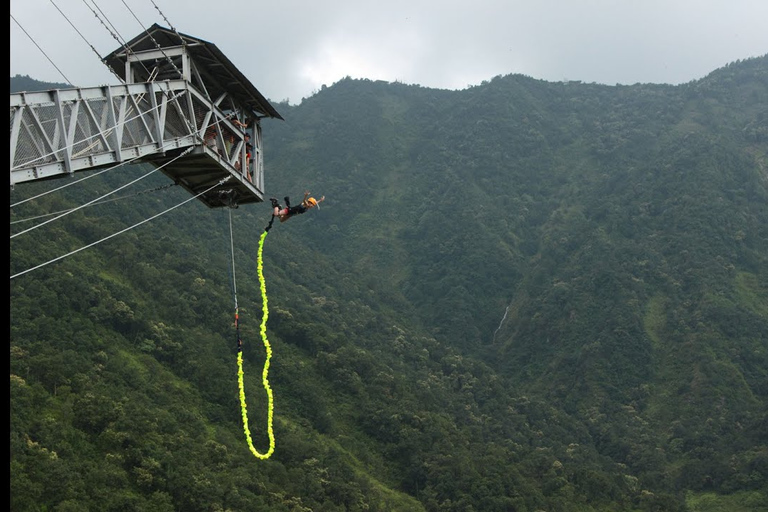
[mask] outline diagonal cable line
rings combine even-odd
[[[196,195],[189,198],[176,205],[142,221],[85,246],[31,268],[10,276],[11,280],[15,278],[41,268],[70,256],[108,240],[142,225],[171,211],[193,200],[221,185],[232,177],[228,176],[209,188]]]
[[[73,84],[51,59],[46,53],[37,43],[35,40],[14,17],[11,13],[11,18],[19,27],[24,33],[40,51],[45,57],[54,67],[61,75],[64,79],[67,84]]]
[[[165,166],[170,164],[192,151],[193,148],[189,148],[173,159],[162,166],[158,167],[134,180],[103,195],[84,204],[77,208],[68,211],[58,216],[41,223],[37,225],[10,236],[11,239],[43,226],[49,223],[57,220],[69,214],[84,208],[113,194],[151,175],[161,169]]]

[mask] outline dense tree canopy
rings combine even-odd
[[[264,122],[268,195],[297,197],[306,189],[327,198],[321,208],[270,230],[263,253],[270,314],[267,330],[274,350],[270,379],[275,396],[276,453],[265,462],[254,458],[245,443],[238,404],[232,263],[234,256],[251,430],[258,447],[268,443],[261,371],[265,355],[258,333],[262,306],[255,263],[257,243],[271,212],[266,204],[216,211],[195,203],[65,260],[11,280],[10,331],[11,432],[11,510],[286,511],[424,510],[429,511],[768,511],[768,56],[733,63],[697,81],[678,86],[551,83],[517,75],[502,76],[460,92],[346,78],[295,106],[279,105],[285,120]],[[187,198],[185,191],[169,189],[92,207],[10,240],[11,275],[107,236]],[[12,235],[24,219],[73,207],[147,170],[136,166],[11,208]],[[12,188],[11,203],[53,187],[48,183],[29,183]],[[230,215],[236,230],[230,255]]]

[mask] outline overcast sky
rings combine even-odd
[[[27,75],[38,80],[88,86],[119,83],[98,58],[120,47],[120,41],[131,40],[154,22],[215,44],[251,81],[272,102],[287,100],[293,105],[346,76],[448,89],[463,89],[500,75],[518,73],[549,81],[574,80],[607,84],[661,83],[678,84],[698,79],[733,61],[765,55],[768,50],[768,0],[378,0],[284,0],[280,1],[236,0],[11,0],[10,76]]]

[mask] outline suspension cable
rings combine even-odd
[[[35,40],[24,28],[15,18],[11,13],[11,18],[19,27],[24,33],[40,51],[45,57],[54,67],[64,79],[67,84],[72,84],[72,83],[40,46],[39,46]]]
[[[96,55],[100,62],[102,62],[102,59],[100,55],[93,45],[90,43],[80,31],[64,13],[54,2],[53,0],[49,0],[50,2],[58,11],[70,25],[81,38],[90,48]],[[110,71],[114,75],[119,78],[119,75],[110,67],[108,67]],[[69,82],[70,84],[73,82]]]
[[[177,31],[173,25],[168,19],[157,4],[156,4],[154,0],[150,0],[153,5],[158,12],[171,29],[181,38]],[[182,42],[183,44],[183,39]]]
[[[47,224],[86,207],[111,195],[151,175],[166,166],[172,163],[192,151],[193,147],[190,147],[175,158],[143,175],[138,178],[91,201],[51,219],[50,219],[32,227],[14,234],[10,236],[11,239],[43,226]]]
[[[96,206],[118,201],[157,191],[163,190],[171,187],[178,186],[176,183],[171,183],[166,185],[160,186],[150,189],[148,189],[131,194],[105,200],[93,203],[87,206]],[[43,218],[49,217],[73,210],[76,208],[72,208],[70,209],[62,210],[58,211],[15,220],[10,222],[10,225],[19,224],[24,222],[28,222]]]
[[[232,279],[233,293],[235,309],[237,312],[238,308],[237,291],[235,271],[235,263],[234,242],[233,237],[234,239],[232,220],[232,210],[230,207],[229,212],[230,243],[231,261],[231,269]]]
[[[78,249],[16,274],[10,276],[11,280],[15,278],[41,268],[70,256],[108,240],[135,228],[163,215],[197,198],[223,184],[232,177],[228,176],[209,188],[195,195],[170,208],[131,226]]]
[[[176,65],[173,61],[166,53],[161,46],[155,39],[148,30],[141,22],[124,0],[121,1],[131,14],[154,44],[156,49],[161,53],[178,74],[180,79],[184,77],[183,73]]]

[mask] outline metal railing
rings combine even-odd
[[[193,147],[197,175],[206,172],[233,175],[241,194],[252,194],[255,201],[263,198],[263,169],[261,128],[257,119],[245,129],[232,123],[229,113],[221,110],[185,80],[168,81],[19,93],[10,94],[10,175],[11,187],[18,183],[51,178],[80,171],[105,167],[125,162],[150,163],[167,160],[167,153]],[[192,191],[195,187],[194,180],[185,181],[183,166],[178,166],[172,176]]]

